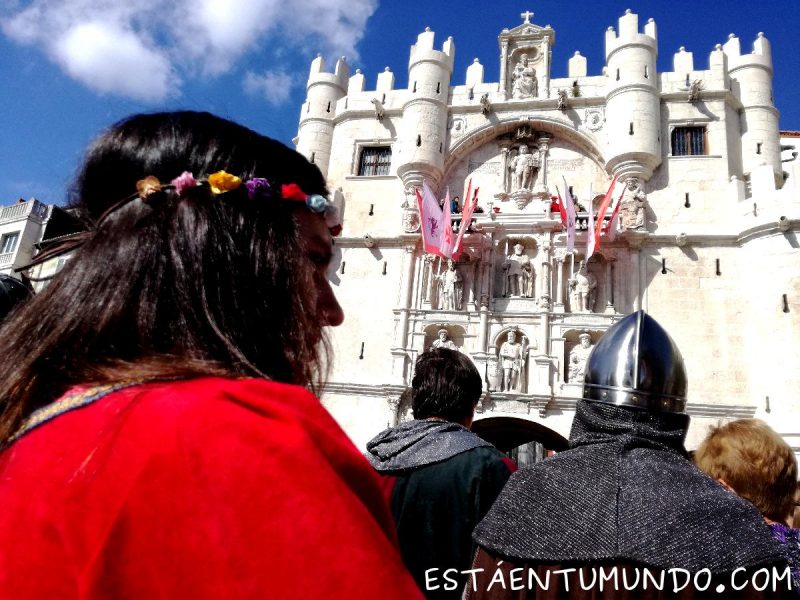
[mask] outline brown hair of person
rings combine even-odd
[[[797,481],[797,461],[791,448],[778,434],[762,421],[755,419],[741,419],[713,428],[694,454],[695,465],[714,478],[725,482],[740,496],[752,502],[764,516],[774,521],[786,522],[792,512]]]
[[[306,210],[304,204],[276,199],[269,202],[248,199],[245,187],[215,197],[200,187],[190,193],[132,200],[100,219],[108,208],[136,192],[137,181],[151,175],[166,183],[188,170],[198,178],[223,169],[244,179],[262,176],[276,185],[295,183],[309,194],[328,194],[320,171],[302,156],[278,142],[232,122],[207,113],[177,112],[133,116],[114,125],[91,145],[71,195],[71,204],[85,219],[92,233],[48,287],[19,310],[0,330],[5,349],[0,368],[0,445],[6,442],[33,411],[54,401],[74,385],[211,376],[258,377],[307,386],[324,377],[327,351],[316,311],[316,289],[313,283],[314,266],[304,250],[293,215],[295,210]]]

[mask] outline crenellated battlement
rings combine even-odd
[[[342,92],[347,92],[350,70],[344,55],[337,60],[333,72],[327,72],[325,68],[325,61],[322,55],[318,54],[311,62],[307,87],[311,87],[313,84],[320,83],[331,84],[341,88]]]
[[[645,25],[643,33],[639,31],[639,22],[638,15],[627,9],[624,15],[619,18],[618,25],[619,35],[612,25],[608,27],[605,37],[606,51],[606,60],[609,61],[614,53],[627,46],[634,45],[643,45],[652,49],[657,52],[657,29],[654,19],[650,18]]]
[[[417,43],[412,45],[410,51],[409,66],[409,70],[413,68],[416,64],[423,62],[431,62],[438,63],[452,73],[455,51],[455,45],[452,37],[448,37],[444,43],[441,51],[434,50],[435,34],[428,26],[425,31],[419,34],[417,39]]]

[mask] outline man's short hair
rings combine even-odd
[[[449,421],[458,422],[473,416],[475,407],[480,398],[482,389],[482,380],[475,366],[469,358],[461,352],[444,348],[436,348],[425,352],[418,358],[412,383],[412,410],[415,419],[423,419],[431,417],[438,417]]]
[[[694,460],[699,468],[716,479],[724,480],[737,494],[753,503],[765,517],[775,521],[784,522],[792,513],[797,480],[797,461],[791,448],[778,434],[762,421],[755,419],[741,419],[712,429],[695,453]]]

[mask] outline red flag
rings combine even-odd
[[[566,225],[567,221],[567,215],[561,198],[559,194],[559,196],[552,196],[550,201],[554,201],[555,206],[558,210],[562,223],[562,225]],[[552,204],[551,209],[552,211]]]
[[[617,223],[622,199],[624,195],[625,191],[624,185],[622,191],[620,194],[616,205],[614,209],[609,223],[606,229],[609,241],[614,241],[617,231]]]
[[[474,197],[470,200],[471,186],[471,179],[470,179],[462,210],[462,218],[461,223],[455,243],[453,247],[453,259],[457,260],[463,250],[462,245],[464,235],[471,223],[471,218],[478,200],[478,194],[479,188],[475,188]]]
[[[440,254],[447,258],[452,258],[453,242],[452,219],[450,197],[448,188],[445,195],[442,225],[442,237],[440,245]]]
[[[595,231],[589,233],[594,234],[595,242],[595,249],[599,248],[600,244],[600,237],[604,222],[604,217],[613,199],[613,191],[618,177],[615,175],[598,209]]]
[[[442,210],[427,182],[423,181],[423,191],[422,195],[417,188],[416,192],[419,206],[421,230],[422,234],[424,251],[426,252],[441,256],[440,249],[443,233],[443,215]]]
[[[591,184],[589,188],[588,211],[587,240],[586,262],[588,263],[589,258],[594,254],[596,247],[596,242],[593,209],[593,193],[592,193]]]

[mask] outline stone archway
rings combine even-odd
[[[512,458],[520,466],[524,466],[542,459],[552,451],[558,452],[568,449],[568,441],[558,433],[536,422],[524,419],[512,417],[489,417],[474,421],[472,425],[472,431]]]
[[[606,162],[599,147],[591,137],[580,131],[576,131],[572,124],[551,117],[523,118],[514,116],[497,120],[477,128],[453,144],[445,164],[443,180],[447,180],[450,176],[451,171],[474,150],[478,147],[493,140],[499,136],[509,132],[520,126],[526,126],[570,142],[583,150],[590,159],[607,172]]]

